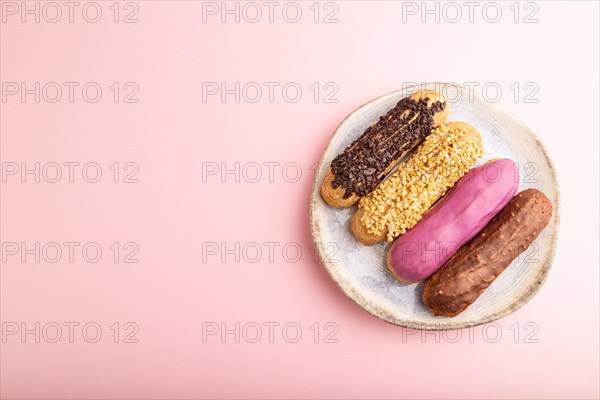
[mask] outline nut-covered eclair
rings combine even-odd
[[[552,215],[552,204],[545,194],[535,189],[528,189],[519,193],[468,243],[460,249],[444,266],[431,276],[424,286],[423,299],[424,303],[435,315],[451,317],[459,314],[472,304],[511,263],[520,254],[525,251],[547,225]]]
[[[373,190],[403,157],[424,139],[431,131],[435,127],[445,122],[449,114],[449,106],[441,93],[431,90],[423,90],[401,100],[390,110],[375,123],[366,129],[364,133],[332,161],[331,166],[322,183],[320,190],[322,197],[329,205],[339,208],[348,207]]]
[[[436,201],[464,175],[482,154],[481,136],[473,126],[463,122],[450,122],[434,130],[404,163],[372,192],[360,200],[357,213],[353,216],[351,225],[354,235],[364,244],[373,244],[384,240],[391,241],[413,227]]]
[[[415,283],[429,277],[450,259],[460,248],[477,234],[513,197],[518,189],[519,177],[515,163],[509,159],[497,159],[472,169],[460,179],[440,201],[411,229],[396,240],[388,252],[387,261],[388,269],[397,279],[409,283]]]

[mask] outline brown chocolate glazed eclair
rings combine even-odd
[[[423,140],[434,128],[445,122],[449,114],[449,107],[443,95],[433,90],[423,90],[401,100],[374,124],[365,130],[362,136],[352,143],[332,161],[331,166],[322,183],[320,190],[322,197],[329,205],[339,208],[348,207],[373,190],[405,155]]]
[[[424,303],[435,315],[451,317],[459,314],[472,304],[511,263],[520,254],[525,251],[547,225],[552,215],[552,204],[545,194],[535,189],[528,189],[519,193],[469,242],[464,246],[440,269],[429,278],[424,287],[423,298]]]

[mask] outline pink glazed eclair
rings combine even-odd
[[[518,169],[511,159],[495,159],[481,166],[472,169],[460,179],[442,200],[437,204],[410,230],[396,240],[387,253],[387,267],[398,280],[408,283],[415,283],[429,277],[445,264],[456,252],[462,246],[476,235],[513,197],[517,191],[519,180]]]

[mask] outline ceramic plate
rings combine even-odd
[[[350,143],[362,134],[366,128],[387,112],[402,98],[415,91],[409,88],[382,96],[362,106],[349,115],[336,130],[323,155],[313,188],[311,200],[311,226],[313,237],[325,268],[344,293],[364,309],[375,316],[393,324],[419,329],[457,329],[481,324],[495,320],[516,310],[534,296],[545,280],[551,268],[557,239],[560,201],[558,184],[554,167],[543,145],[533,132],[524,124],[504,110],[468,89],[449,84],[433,83],[426,86],[446,94],[451,106],[449,121],[455,120],[468,122],[477,128],[482,136],[484,155],[480,162],[495,158],[510,158],[518,165],[520,176],[519,191],[529,188],[535,188],[545,193],[553,204],[554,212],[551,221],[533,244],[513,262],[467,310],[455,317],[435,317],[423,304],[421,298],[423,284],[407,284],[399,282],[388,272],[385,262],[385,256],[390,244],[384,243],[368,246],[361,244],[353,235],[350,228],[351,217],[357,210],[357,205],[344,209],[336,209],[329,206],[321,199],[319,189],[331,161]],[[452,101],[458,94],[462,94],[458,100]]]

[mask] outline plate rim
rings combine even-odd
[[[527,129],[536,143],[539,147],[550,168],[550,174],[553,179],[556,192],[557,204],[553,204],[556,220],[550,241],[551,249],[545,263],[538,270],[535,283],[530,286],[513,302],[501,310],[477,321],[454,322],[446,320],[438,323],[422,322],[402,318],[386,310],[367,298],[364,294],[338,275],[339,263],[329,263],[322,253],[322,240],[319,240],[320,230],[320,222],[315,216],[315,211],[320,192],[321,173],[320,168],[314,176],[311,194],[309,218],[312,239],[319,259],[332,279],[343,293],[362,309],[372,315],[392,325],[421,330],[446,330],[467,328],[485,324],[495,321],[516,311],[532,299],[544,284],[550,273],[555,257],[560,225],[560,212],[561,204],[560,187],[556,169],[548,151],[543,143],[532,129],[509,111],[494,102],[493,107],[505,114],[517,123]],[[385,98],[400,95],[406,96],[408,88],[402,88],[377,97],[361,105],[349,113],[336,128],[327,143],[318,164],[323,167],[326,154],[332,143],[351,118],[358,112],[372,104]],[[422,90],[423,88],[453,86],[465,90],[471,95],[484,100],[482,96],[468,88],[452,82],[429,82],[411,86]]]

